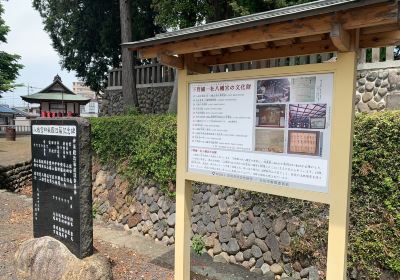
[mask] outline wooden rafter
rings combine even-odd
[[[258,43],[249,45],[249,48],[252,49],[263,49],[267,47],[267,44],[263,42],[262,43]]]
[[[387,3],[368,6],[362,9],[355,9],[349,10],[336,14],[328,14],[301,19],[296,20],[289,22],[284,22],[276,23],[261,27],[247,29],[215,35],[182,41],[141,48],[138,51],[140,58],[149,58],[154,57],[160,52],[171,55],[199,52],[209,50],[239,46],[293,38],[298,37],[318,35],[330,32],[332,28],[331,23],[339,20],[342,24],[342,28],[346,30],[392,24],[397,24],[397,3],[395,2],[389,5]]]
[[[231,52],[240,52],[244,51],[245,47],[243,46],[237,46],[229,48],[228,47],[228,51]]]
[[[184,56],[184,63],[187,70],[193,73],[198,73],[200,74],[209,73],[209,67],[203,64],[196,62],[194,57],[192,54],[188,54]]]
[[[159,62],[159,63],[178,69],[183,69],[184,67],[184,62],[182,57],[170,56],[172,55],[157,54],[157,58]]]
[[[202,57],[203,55],[203,53],[201,52],[197,52],[192,55],[195,57]]]
[[[252,50],[252,49],[241,52],[229,53],[225,53],[221,55],[213,56],[206,56],[196,59],[196,61],[205,65],[215,65],[249,61],[266,59],[299,55],[305,55],[315,53],[331,52],[336,50],[336,47],[332,44],[331,40],[324,40],[317,42],[312,42],[288,45],[284,46]]]
[[[210,55],[217,55],[222,54],[222,50],[220,49],[213,49],[215,50],[210,50],[208,51]]]

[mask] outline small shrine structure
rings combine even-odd
[[[90,98],[79,95],[75,93],[63,84],[61,79],[59,75],[56,75],[52,83],[48,86],[35,94],[22,96],[21,97],[23,100],[29,103],[35,103],[40,104],[40,113],[42,117],[47,117],[76,116],[80,116],[80,105],[85,105],[90,102]]]

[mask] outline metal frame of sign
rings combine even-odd
[[[347,243],[347,237],[351,168],[354,106],[353,97],[355,83],[356,63],[356,52],[338,53],[337,62],[272,68],[194,75],[188,75],[186,65],[184,70],[179,70],[178,101],[178,140],[176,198],[175,279],[190,279],[190,246],[191,224],[192,181],[196,181],[227,186],[252,191],[305,200],[324,203],[330,205],[329,218],[327,276],[328,280],[346,279]],[[296,75],[324,74],[333,72],[334,78],[331,123],[331,142],[330,147],[328,193],[324,193],[283,187],[262,183],[251,182],[229,178],[206,175],[187,171],[188,163],[189,98],[189,83],[200,82],[278,77]]]

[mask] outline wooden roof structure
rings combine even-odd
[[[259,60],[291,56],[297,56],[338,51],[343,52],[352,51],[362,48],[379,47],[400,44],[399,5],[398,0],[322,0],[309,3],[232,19],[160,34],[148,39],[123,44],[128,50],[137,51],[139,58],[144,59],[157,57],[161,63],[179,69],[185,68],[196,73],[209,73],[209,66],[215,65]]]
[[[71,102],[75,102],[84,105],[90,102],[90,98],[85,97],[77,94],[72,91],[66,86],[63,84],[60,76],[56,75],[53,80],[53,81],[50,85],[38,92],[31,95],[25,95],[20,97],[24,100],[29,103],[40,103],[44,101],[51,101],[58,102],[62,101]]]

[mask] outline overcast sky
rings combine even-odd
[[[31,0],[19,0],[1,1],[5,9],[3,16],[6,23],[11,29],[7,37],[8,44],[0,44],[0,49],[10,53],[18,54],[22,57],[21,62],[24,66],[20,73],[17,83],[27,84],[42,89],[51,83],[55,75],[59,74],[64,84],[72,89],[72,82],[78,80],[73,72],[62,71],[59,63],[60,59],[57,53],[52,47],[50,38],[43,29],[42,19],[37,11],[33,9]],[[19,96],[27,94],[27,87],[17,88],[13,93],[3,94],[3,98],[0,98],[0,104],[8,104],[11,106],[21,106],[25,104]],[[39,90],[34,88],[33,93]]]

